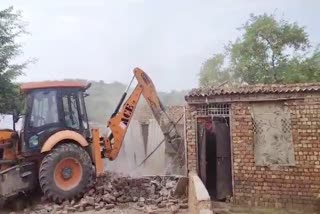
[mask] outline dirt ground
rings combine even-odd
[[[144,208],[140,208],[140,209],[134,206],[128,205],[124,205],[119,207],[118,207],[109,210],[103,209],[99,211],[92,211],[76,212],[73,214],[137,214],[148,213],[148,211],[148,209]],[[171,214],[173,213],[169,211],[166,209],[157,209],[157,211],[155,212],[149,212],[149,213],[160,214]],[[188,213],[188,210],[178,210],[180,211],[176,213],[178,214],[184,214]]]
[[[91,211],[77,212],[73,212],[73,214],[135,214],[148,213],[143,211],[131,208],[124,208],[122,209],[116,208],[108,210],[103,209],[99,211]],[[5,210],[0,210],[0,214],[11,214],[9,213],[21,214],[18,212],[12,212],[12,210],[8,210],[9,209]],[[158,211],[157,214],[171,214],[171,212],[167,211]],[[176,214],[180,214],[187,213],[189,212],[186,210],[182,211],[180,211]]]
[[[103,209],[99,211],[94,211],[72,212],[72,214],[138,214],[147,213],[148,210],[144,208],[140,208],[140,209],[132,205],[120,205],[117,207],[112,209],[106,210],[108,209]],[[36,194],[38,195],[33,195],[30,198],[20,197],[15,200],[16,204],[16,205],[23,204],[23,207],[27,207],[30,210],[29,213],[32,213],[33,207],[38,206],[36,205],[42,204],[40,197],[42,195]],[[24,214],[23,209],[19,211],[15,208],[6,207],[1,209],[0,210],[0,214]],[[170,214],[173,212],[164,209],[162,210],[157,210],[156,214]],[[186,210],[181,210],[176,214],[180,214],[187,213],[189,212]],[[28,204],[31,202],[32,206],[25,205]],[[44,212],[45,214],[49,214],[50,213]]]
[[[148,209],[139,209],[133,206],[127,206],[125,207],[115,207],[117,208],[106,210],[108,209],[103,209],[99,211],[91,211],[75,212],[71,212],[74,214],[135,214],[148,213],[147,210]],[[12,213],[17,214],[21,214],[26,213],[22,211],[20,212],[12,209],[6,208],[7,209],[2,209],[0,210],[0,214],[8,214]],[[167,210],[156,210],[158,211],[154,213],[161,214],[170,214],[173,213]],[[186,210],[181,210],[176,214],[188,213],[188,211]],[[31,211],[32,213],[32,208]]]
[[[107,210],[95,211],[79,212],[73,214],[136,214],[147,213],[138,210],[126,208],[126,209],[117,209]],[[155,212],[158,214],[171,214],[171,212],[165,211],[167,212],[162,211],[164,212]],[[180,211],[176,214],[184,214],[188,213],[188,211]]]
[[[212,205],[214,213],[219,214],[317,214],[317,213],[310,211],[302,210],[290,209],[286,209],[266,208],[246,207],[240,206],[217,202],[212,202]]]
[[[145,212],[133,209],[127,208],[124,209],[115,209],[107,210],[93,211],[77,212],[72,213],[74,214],[136,214],[147,213]],[[6,211],[0,210],[0,214],[10,214],[11,212],[7,210]],[[164,212],[156,212],[159,214],[171,214],[171,212],[165,211],[167,212],[162,211]],[[189,213],[187,211],[179,211],[177,214]],[[17,214],[19,214],[19,212],[14,213]]]

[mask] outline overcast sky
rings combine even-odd
[[[222,51],[224,46],[227,42],[236,38],[239,34],[236,28],[241,26],[248,18],[250,13],[260,14],[265,12],[274,13],[290,21],[296,21],[301,25],[305,26],[313,44],[320,42],[319,12],[320,1],[316,0],[281,0],[223,0],[219,1],[213,0],[83,0],[0,0],[0,7],[3,9],[11,5],[23,11],[24,18],[29,24],[28,31],[32,34],[24,38],[24,58],[33,57],[38,59],[37,63],[26,70],[26,75],[20,78],[19,81],[33,81],[69,78],[79,78],[93,80],[103,80],[107,82],[119,81],[125,83],[129,82],[134,67],[139,67],[145,70],[152,78],[158,90],[187,89],[197,86],[198,74],[201,64],[213,54]]]

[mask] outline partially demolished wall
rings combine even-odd
[[[138,105],[132,120],[130,124],[121,150],[117,159],[113,161],[106,160],[105,166],[107,170],[120,173],[126,173],[130,172],[131,175],[183,175],[187,176],[185,159],[184,132],[184,106],[174,106],[168,107],[167,114],[174,122],[177,122],[176,127],[179,133],[183,137],[182,143],[179,147],[178,153],[174,150],[173,150],[171,145],[164,142],[159,146],[159,144],[163,141],[164,136],[159,125],[153,116],[149,106],[143,105]],[[140,166],[138,166],[148,155],[155,150],[155,152]],[[181,160],[181,156],[183,161],[179,162],[179,157]]]

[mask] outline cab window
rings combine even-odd
[[[32,110],[30,120],[30,126],[33,127],[39,127],[54,123],[59,123],[57,107],[56,91],[38,91],[40,92],[35,92],[33,95]]]
[[[77,98],[76,94],[67,94],[62,97],[65,121],[67,127],[75,129],[80,129],[80,125],[79,114],[77,106]]]
[[[80,105],[80,112],[82,120],[82,124],[84,129],[88,129],[89,128],[87,114],[86,112],[84,99],[83,94],[84,93],[80,92],[78,94]]]

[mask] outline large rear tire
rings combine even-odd
[[[51,152],[46,155],[42,161],[39,172],[39,178],[40,186],[44,194],[48,199],[53,201],[57,203],[61,203],[65,200],[69,200],[76,199],[82,197],[84,193],[89,189],[93,181],[94,171],[91,159],[88,153],[81,147],[71,143],[67,143],[56,146]]]

